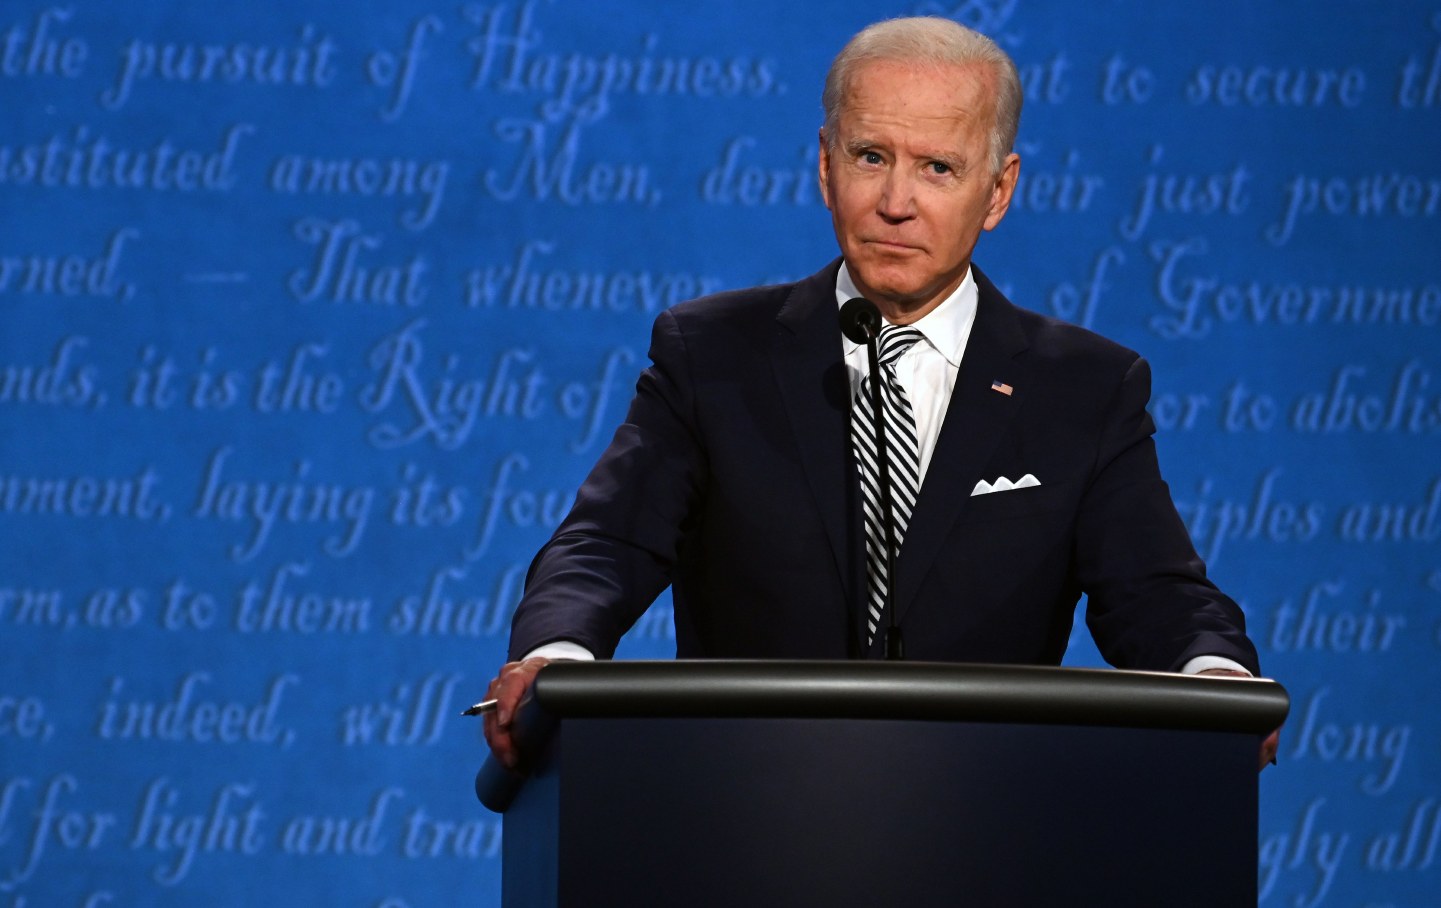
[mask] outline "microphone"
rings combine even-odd
[[[847,338],[858,344],[873,344],[881,329],[882,321],[878,308],[870,301],[861,297],[851,299],[841,307],[839,315],[841,330]]]
[[[839,318],[841,330],[848,339],[867,347],[871,380],[869,384],[877,455],[882,515],[885,537],[885,556],[887,567],[887,583],[885,593],[885,610],[888,615],[886,634],[886,659],[899,661],[903,659],[903,640],[896,616],[896,547],[888,448],[886,444],[885,413],[881,400],[877,339],[882,325],[881,315],[875,304],[861,296],[849,300],[841,307]]]

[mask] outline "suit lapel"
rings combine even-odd
[[[835,297],[835,282],[840,258],[817,274],[797,284],[777,315],[777,331],[771,357],[777,385],[792,427],[815,504],[820,514],[846,594],[848,612],[861,580],[861,554],[855,550],[859,537],[850,531],[852,510],[858,508],[849,445],[849,385],[843,360]]]
[[[1022,407],[1027,387],[1025,367],[1017,356],[1028,345],[1011,305],[979,270],[972,268],[978,287],[978,312],[959,368],[951,399],[898,560],[898,617],[904,616],[938,555],[947,534],[963,508],[1003,432]],[[996,380],[1012,386],[1009,395],[991,388]]]

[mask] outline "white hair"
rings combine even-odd
[[[876,61],[915,63],[934,66],[978,64],[989,66],[996,75],[997,85],[994,101],[994,117],[989,137],[990,162],[993,173],[999,173],[1015,142],[1023,99],[1023,92],[1017,68],[1011,58],[988,37],[951,20],[937,17],[915,17],[885,20],[867,27],[852,38],[834,59],[826,78],[822,99],[825,118],[823,128],[828,146],[834,149],[838,117],[846,102],[851,82],[857,69],[866,63]]]

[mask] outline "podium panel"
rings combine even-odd
[[[604,708],[570,702],[557,708],[591,715],[563,715],[505,810],[504,904],[512,906],[1020,905],[1197,906],[1256,904],[1257,731],[1247,727],[1128,727],[1125,714],[1085,697],[1085,685],[1100,682],[1108,694],[1136,696],[1134,706],[1171,715],[1173,725],[1196,725],[1202,699],[1245,695],[1284,715],[1285,695],[1275,684],[1044,669],[947,666],[837,667],[835,677],[800,674],[770,690],[748,683],[744,668],[716,669],[697,663],[693,672],[729,672],[730,697],[692,694],[691,707],[649,701],[640,689]],[[955,718],[946,714],[994,710],[996,697],[1029,701],[1058,684],[1064,689],[1035,708],[1062,721]],[[678,676],[643,671],[630,680],[652,690]],[[899,719],[873,715],[891,697]],[[935,696],[949,678],[957,696],[951,702]],[[856,697],[856,670],[865,688],[881,692]],[[1237,719],[1240,726],[1261,722],[1257,711]],[[545,688],[537,681],[537,700],[545,706]],[[989,698],[978,690],[1000,684]],[[1012,702],[1018,718],[1029,710]]]

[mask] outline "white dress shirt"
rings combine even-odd
[[[910,326],[920,331],[924,337],[905,352],[895,363],[896,377],[912,406],[917,432],[921,489],[936,444],[976,314],[978,293],[974,278],[968,269],[960,285],[938,306]],[[854,399],[870,369],[867,348],[842,336],[843,351]],[[843,262],[838,274],[836,292],[838,307],[861,294],[856,288]]]

